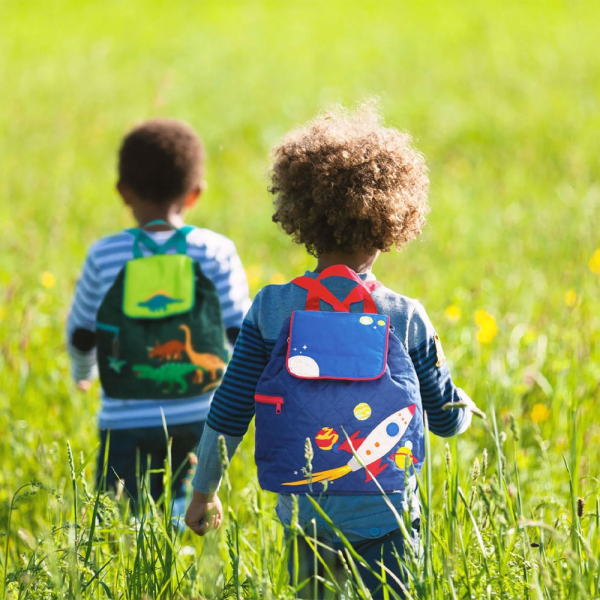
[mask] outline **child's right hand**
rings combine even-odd
[[[220,526],[222,519],[222,506],[217,494],[203,494],[194,490],[192,499],[185,516],[185,523],[193,532],[200,536],[204,535],[211,529],[217,530]]]

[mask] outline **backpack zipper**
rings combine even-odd
[[[265,395],[259,394],[255,394],[254,398],[256,402],[265,404],[269,404],[276,405],[276,414],[281,414],[284,401],[282,397]]]

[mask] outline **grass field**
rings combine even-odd
[[[600,247],[600,54],[597,43],[600,6],[597,2],[138,2],[123,0],[102,2],[0,2],[0,598],[160,598],[293,597],[282,559],[283,533],[273,514],[274,497],[257,491],[250,438],[231,463],[225,525],[201,541],[188,533],[176,536],[161,508],[148,505],[142,524],[131,521],[125,506],[95,495],[92,487],[99,389],[82,395],[70,381],[63,328],[73,287],[89,243],[132,222],[114,193],[116,148],[124,131],[142,118],[159,115],[187,119],[203,136],[208,150],[208,193],[189,219],[235,239],[254,293],[268,282],[292,277],[315,263],[273,226],[266,174],[269,150],[284,132],[333,102],[353,103],[377,93],[387,122],[413,133],[430,166],[432,211],[423,236],[404,251],[383,256],[374,271],[388,286],[423,302],[438,330],[456,380],[489,415],[448,446],[432,436],[423,489],[424,560],[410,564],[409,598],[600,598],[600,425],[598,419],[600,364]]]

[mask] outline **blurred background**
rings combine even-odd
[[[272,200],[268,191],[269,151],[286,131],[336,102],[351,106],[375,94],[387,124],[411,132],[430,167],[432,210],[422,236],[400,253],[393,251],[378,261],[374,272],[388,286],[423,303],[439,333],[456,381],[489,413],[492,396],[500,423],[517,431],[521,443],[514,453],[526,504],[533,515],[544,498],[564,504],[570,484],[561,455],[573,451],[581,497],[596,497],[600,433],[597,423],[600,247],[600,54],[597,43],[600,6],[597,2],[236,2],[139,2],[119,0],[104,2],[0,2],[0,414],[0,501],[33,476],[59,489],[68,475],[64,442],[68,438],[76,451],[91,452],[96,444],[95,417],[100,390],[81,395],[70,381],[63,331],[73,287],[90,242],[133,223],[115,192],[117,150],[122,135],[137,122],[152,116],[171,116],[190,122],[206,143],[208,191],[188,221],[221,232],[236,241],[253,293],[269,282],[284,282],[316,264],[271,223]],[[489,423],[478,422],[457,446],[465,467],[491,442]],[[31,504],[22,525],[33,532],[46,526],[42,505]],[[232,465],[238,481],[250,482],[252,460],[247,454]],[[435,474],[442,464],[443,441],[434,440],[432,459]]]

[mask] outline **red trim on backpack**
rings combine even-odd
[[[378,314],[377,306],[369,293],[381,285],[378,281],[365,283],[357,274],[345,265],[333,265],[320,273],[316,279],[305,276],[296,278],[291,282],[308,291],[305,307],[305,310],[312,310],[319,311],[321,300],[331,305],[335,312],[349,312],[350,305],[357,302],[363,301],[363,312]],[[358,284],[343,301],[338,300],[320,281],[331,276],[339,276],[353,281]]]

